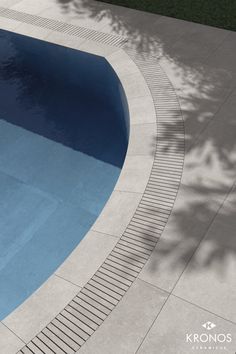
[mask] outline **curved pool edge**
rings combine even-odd
[[[51,277],[29,298],[6,318],[2,322],[24,342],[28,342],[50,322],[74,297],[93,275],[112,251],[130,223],[143,197],[152,172],[156,156],[164,153],[163,145],[155,146],[158,138],[157,123],[160,128],[161,121],[157,122],[156,116],[158,107],[154,105],[152,94],[147,84],[148,78],[148,72],[146,79],[141,71],[143,67],[142,59],[131,50],[108,46],[87,40],[76,42],[75,37],[70,47],[105,57],[118,75],[125,92],[129,107],[130,115],[130,138],[126,158],[119,178],[114,190],[100,215],[92,228],[73,252]],[[68,35],[61,36],[51,30],[49,34],[43,33],[41,37],[38,31],[36,37],[54,43],[68,46]],[[158,98],[160,101],[162,96],[160,88],[166,88],[169,84],[164,80],[165,74],[158,67],[158,74],[162,81],[159,88],[160,94]],[[29,28],[24,26],[25,34],[30,35]],[[164,107],[160,107],[160,114],[163,114]],[[180,184],[180,176],[176,184]],[[182,125],[180,133],[183,134]],[[171,210],[175,199],[173,198]],[[77,274],[79,269],[82,274]],[[180,173],[182,168],[180,163]],[[16,27],[15,31],[19,33]]]
[[[89,53],[105,57],[117,74],[124,89],[129,108],[130,124],[130,135],[128,149],[122,170],[115,187],[103,210],[90,230],[72,253],[49,279],[44,283],[26,300],[2,321],[6,326],[14,331],[24,342],[28,341],[42,329],[47,323],[51,321],[62,308],[72,299],[79,289],[83,287],[96,271],[103,262],[108,254],[111,252],[122,232],[104,232],[104,225],[111,223],[110,217],[113,213],[117,214],[117,206],[122,204],[122,209],[125,211],[124,201],[126,204],[126,211],[127,219],[121,229],[125,229],[131,218],[142,195],[149,177],[154,158],[154,155],[140,154],[135,130],[137,125],[144,125],[139,120],[139,113],[134,111],[134,102],[141,97],[145,97],[145,101],[142,109],[150,112],[147,122],[149,128],[142,141],[147,147],[152,144],[152,139],[156,132],[155,114],[154,105],[150,110],[150,104],[153,105],[151,94],[140,71],[133,61],[129,57],[124,50],[114,47],[110,48],[103,45],[98,45],[91,41],[82,42],[74,40],[73,45],[69,45],[70,48],[81,50]],[[50,35],[46,35],[44,30],[41,35],[38,31],[37,36],[28,32],[27,25],[24,30],[10,29],[14,32],[50,42],[50,43],[68,46],[67,36],[59,37],[57,32],[50,31]],[[133,190],[132,179],[140,172],[140,168],[132,168],[132,159],[137,167],[141,165],[146,156],[148,160],[146,164],[145,173],[141,173],[142,183]],[[78,255],[85,254],[89,251],[89,255],[81,258],[74,268],[74,258],[78,259]],[[43,315],[44,319],[34,313],[39,309],[45,311]],[[78,278],[78,268],[81,269],[82,277],[75,281],[74,277]],[[87,263],[88,258],[93,260],[93,261],[88,270]],[[55,299],[58,291],[58,304],[55,303]],[[26,330],[26,325],[28,328],[27,335],[21,332]],[[54,299],[53,304],[50,300],[51,296]],[[96,251],[100,247],[101,254]],[[96,240],[100,235],[100,241]],[[106,246],[101,248],[105,242]],[[133,90],[134,86],[137,93]],[[55,40],[52,39],[55,34]]]

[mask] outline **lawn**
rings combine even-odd
[[[236,0],[100,0],[100,1],[132,8],[159,14],[185,20],[204,24],[236,31]]]

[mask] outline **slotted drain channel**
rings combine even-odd
[[[119,46],[123,45],[123,48],[140,69],[150,89],[155,107],[157,120],[157,135],[155,151],[155,157],[151,173],[145,191],[137,208],[128,226],[112,251],[94,275],[74,298],[46,327],[18,352],[18,354],[73,354],[84,344],[103,322],[119,302],[137,277],[153,251],[164,229],[172,210],[180,184],[184,160],[184,126],[178,101],[172,85],[154,57],[138,55],[135,51],[124,47],[126,40],[105,34],[100,34],[95,31],[87,30],[52,20],[0,8],[0,16],[16,19],[20,21],[52,29],[70,34],[81,36],[108,44]]]
[[[110,35],[106,33],[99,32],[91,29],[77,26],[60,21],[46,18],[39,16],[29,14],[2,7],[0,7],[0,16],[17,21],[22,23],[31,24],[43,28],[59,32],[73,36],[75,36],[89,40],[92,40],[103,44],[110,45],[118,47],[122,46],[128,40],[120,36],[114,35]]]

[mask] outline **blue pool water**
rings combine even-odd
[[[56,269],[79,243],[101,212],[113,189],[121,170],[126,152],[129,132],[127,106],[122,87],[114,71],[104,58],[77,51],[4,31],[0,31],[0,321],[38,288]]]

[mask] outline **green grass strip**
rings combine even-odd
[[[185,20],[222,28],[230,30],[236,31],[236,0],[99,0],[104,2],[136,9]]]

